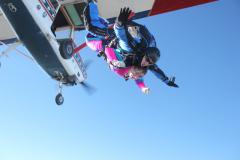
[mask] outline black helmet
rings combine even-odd
[[[151,47],[147,48],[144,52],[144,56],[141,63],[141,66],[146,66],[151,65],[156,63],[160,57],[160,52],[158,48],[154,47]]]

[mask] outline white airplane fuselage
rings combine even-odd
[[[71,58],[65,60],[61,55],[59,49],[60,46],[53,33],[51,27],[54,18],[56,14],[54,7],[50,4],[48,0],[1,0],[0,5],[6,17],[20,40],[25,46],[29,51],[35,60],[41,67],[45,72],[53,78],[66,84],[71,84],[83,82],[87,77],[84,65],[81,56],[77,53],[73,54]]]

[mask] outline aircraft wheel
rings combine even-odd
[[[74,52],[74,49],[72,40],[65,40],[60,43],[60,48],[59,48],[61,56],[65,59],[70,59],[72,56]]]
[[[55,99],[56,104],[58,105],[62,105],[64,101],[64,98],[60,92],[59,95],[58,93]]]

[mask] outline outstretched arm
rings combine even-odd
[[[122,49],[128,52],[131,52],[132,50],[132,49],[129,44],[125,26],[128,21],[129,21],[128,19],[132,11],[128,8],[121,8],[119,15],[116,20],[116,21],[114,25],[114,30],[116,35],[119,40],[119,44]]]
[[[151,91],[150,90],[147,86],[146,88],[143,78],[142,78],[135,80],[135,82],[139,88],[140,88],[143,93],[147,94]]]
[[[161,69],[155,64],[153,66],[152,64],[149,68],[149,69],[154,75],[165,83],[169,86],[174,87],[178,87],[177,83],[176,85],[175,82],[175,77],[169,79]]]
[[[150,66],[149,65],[149,70],[158,78],[164,82],[166,83],[168,80],[168,78],[162,70],[155,64]]]

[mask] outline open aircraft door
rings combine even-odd
[[[60,6],[59,9],[58,9],[56,17],[55,16],[51,29],[52,27],[52,31],[55,32],[62,31],[70,28],[72,30],[69,38],[75,38],[73,37],[74,33],[72,33],[76,30],[84,30],[84,24],[82,15],[83,11],[86,5],[83,1],[69,0],[63,0],[58,2]]]

